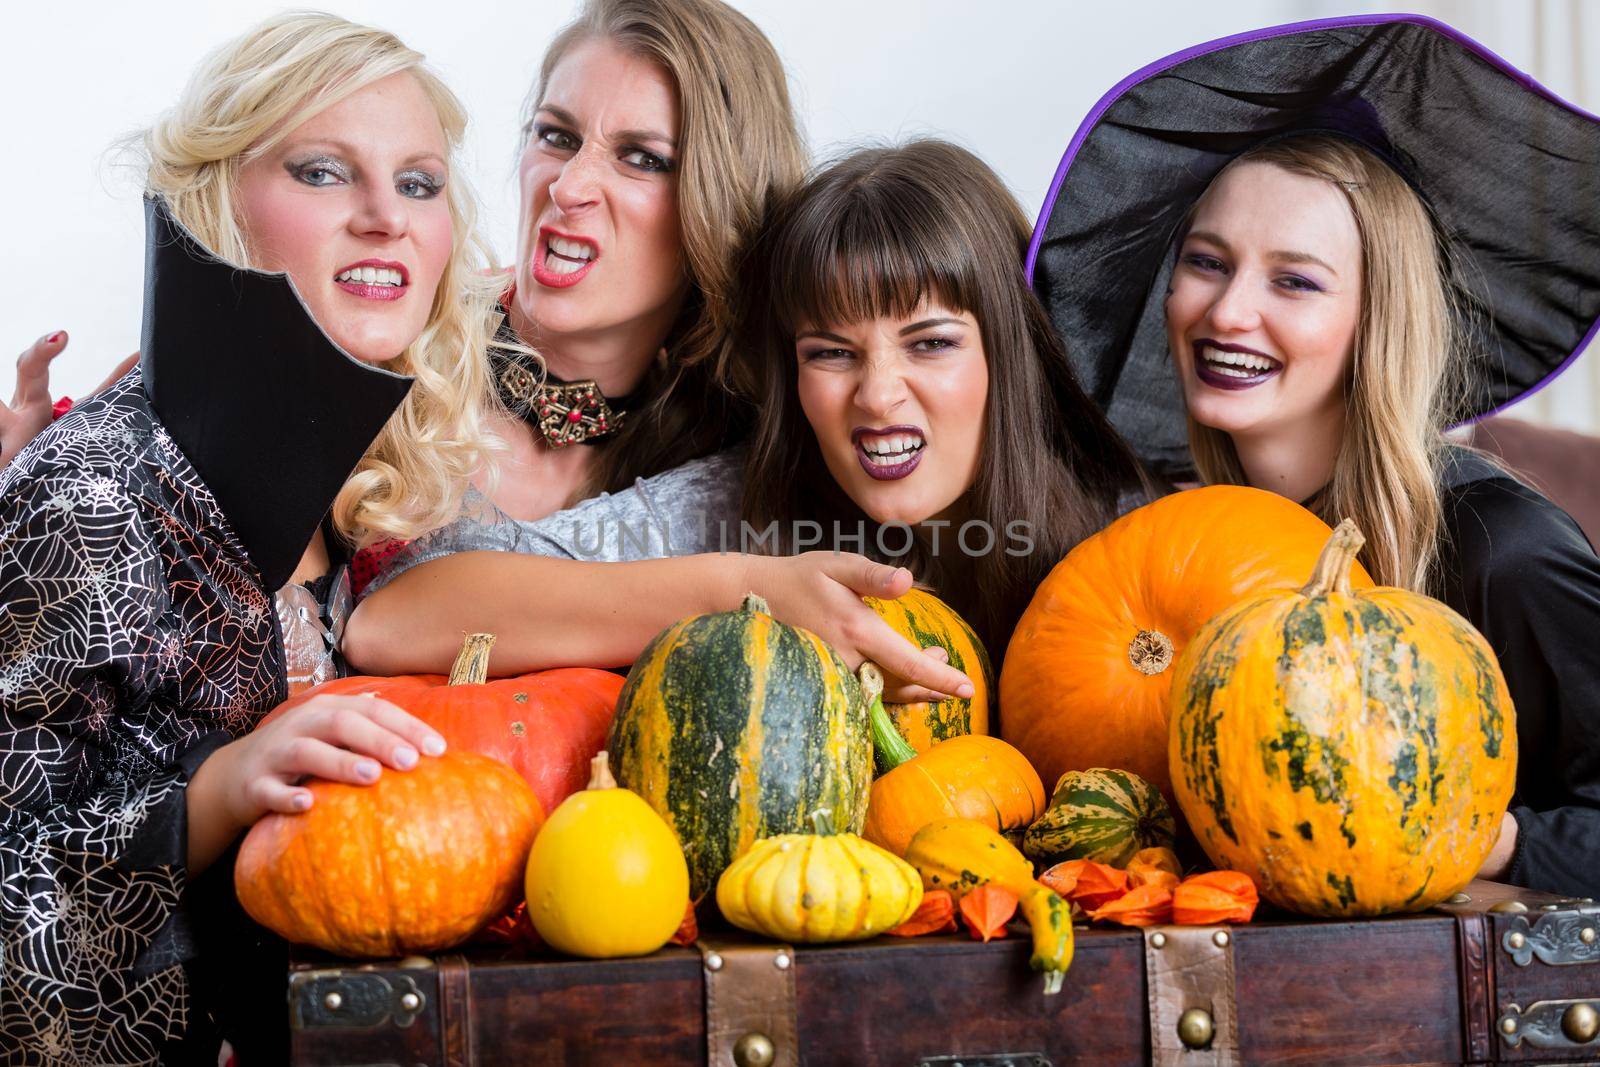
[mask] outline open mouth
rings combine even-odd
[[[882,430],[859,428],[853,434],[858,460],[867,474],[878,480],[895,480],[909,475],[919,464],[926,445],[925,437],[920,428],[912,426],[898,426]]]
[[[403,264],[377,260],[369,260],[347,266],[336,273],[333,280],[338,288],[364,299],[395,300],[404,294],[409,284],[408,273]]]
[[[1242,346],[1228,345],[1202,340],[1193,345],[1197,377],[1206,385],[1224,389],[1245,389],[1261,384],[1281,371],[1283,364],[1278,360]]]
[[[593,266],[599,255],[598,246],[590,240],[559,234],[544,228],[541,233],[537,259],[533,268],[534,279],[541,285],[559,288],[576,284]]]

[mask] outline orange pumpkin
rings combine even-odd
[[[1005,656],[1000,681],[1004,736],[1026,756],[1047,782],[1068,771],[1116,766],[1139,775],[1173,799],[1167,752],[1172,665],[1204,622],[1249,594],[1302,586],[1330,533],[1328,526],[1306,509],[1274,493],[1240,486],[1213,486],[1172,494],[1131,512],[1074,548],[1048,575],[1016,627]],[[1371,579],[1358,566],[1351,579],[1357,588],[1371,587]]]
[[[233,872],[238,899],[250,917],[286,939],[351,957],[386,957],[437,951],[453,946],[509,911],[521,898],[527,856],[544,815],[536,797],[519,775],[503,763],[478,754],[451,752],[436,758],[426,757],[411,771],[386,771],[368,787],[318,781],[309,784],[314,806],[300,814],[268,814],[247,833]]]
[[[920,755],[899,735],[881,700],[882,675],[870,662],[861,668],[862,685],[868,696],[872,729],[879,759],[890,768],[873,782],[861,836],[898,856],[903,856],[917,830],[936,820],[956,817],[976,820],[1003,834],[1019,834],[1044,811],[1045,797],[1042,781],[1023,755],[1003,740],[985,735],[959,735],[940,742]]]
[[[1351,589],[1347,573],[1363,540],[1353,521],[1342,522],[1303,589],[1265,593],[1239,603],[1204,626],[1175,668],[1170,753],[1179,803],[1201,846],[1219,867],[1248,875],[1266,899],[1287,910],[1324,917],[1369,916],[1430,908],[1469,883],[1496,842],[1516,778],[1517,740],[1514,710],[1493,650],[1470,623],[1438,600],[1397,588]]]
[[[384,678],[355,676],[331,681],[296,696],[268,716],[269,720],[319,694],[353,694],[374,693],[413,714],[440,732],[450,749],[475,752],[498,759],[516,769],[532,787],[545,811],[551,811],[570,794],[583,789],[588,779],[589,761],[603,748],[624,678],[610,672],[591,668],[559,668],[501,680],[486,681],[492,634],[469,635],[448,679],[438,674]]]

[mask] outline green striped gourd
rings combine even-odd
[[[763,600],[752,593],[738,610],[686,618],[657,635],[635,663],[622,690],[608,745],[619,782],[645,799],[670,824],[686,852],[694,899],[713,889],[722,871],[758,839],[808,830],[812,811],[831,808],[841,831],[860,832],[872,779],[872,748],[862,687],[837,653],[816,634],[775,621]]]
[[[1142,849],[1156,847],[1173,848],[1175,836],[1174,816],[1158,789],[1134,773],[1115,769],[1096,768],[1084,771],[1068,771],[1060,777],[1044,814],[1027,828],[1023,841],[1024,852],[1031,858],[1047,865],[1071,859],[1085,859],[1121,867]]]
[[[975,690],[971,698],[950,697],[941,701],[900,704],[885,703],[885,709],[900,736],[919,753],[927,752],[937,743],[956,736],[989,734],[995,681],[993,667],[984,646],[970,626],[955,610],[927,590],[914,588],[896,599],[863,598],[891,627],[919,648],[939,647],[945,650],[949,664],[969,677]]]

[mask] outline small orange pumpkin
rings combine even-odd
[[[544,815],[535,794],[517,773],[499,761],[473,753],[449,752],[439,757],[425,757],[410,771],[385,771],[374,784],[362,786],[316,781],[309,784],[314,806],[299,814],[271,814],[256,822],[241,845],[234,872],[237,897],[250,917],[288,940],[350,957],[386,957],[437,951],[456,945],[510,910],[522,897],[524,864]]]
[[[989,734],[995,681],[990,658],[980,639],[960,615],[931,592],[920,588],[912,588],[895,600],[864,596],[863,600],[896,631],[919,648],[943,647],[950,666],[967,674],[975,690],[971,698],[950,697],[937,702],[885,703],[885,709],[898,734],[918,753],[926,752],[941,741],[967,734]]]
[[[1174,799],[1166,752],[1173,663],[1203,623],[1249,594],[1303,585],[1331,530],[1307,509],[1274,493],[1241,486],[1213,486],[1174,493],[1129,513],[1074,548],[1046,577],[1017,625],[1004,658],[1000,686],[1004,736],[1024,754],[1047,782],[1068,771],[1113,766],[1135,773]],[[1371,587],[1371,579],[1357,566],[1351,580],[1357,588]]]
[[[919,755],[897,732],[881,701],[882,675],[872,663],[864,663],[860,672],[863,688],[869,698],[870,720],[879,758],[890,768],[873,782],[862,837],[902,857],[917,831],[934,820],[956,817],[974,819],[1003,834],[1019,834],[1044,811],[1045,797],[1042,781],[1023,755],[1001,739],[982,735],[959,735],[940,742]]]

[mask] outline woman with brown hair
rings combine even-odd
[[[794,531],[803,520],[822,524],[827,540],[864,537],[871,556],[904,564],[962,613],[997,655],[1042,578],[1078,541],[1098,530],[1147,491],[1135,459],[1083,391],[1021,268],[1030,227],[998,176],[971,153],[948,143],[921,140],[901,147],[858,151],[819,173],[777,214],[751,263],[752,354],[760,371],[760,420],[752,440],[743,515],[753,527],[778,524],[778,551],[792,551]]]

